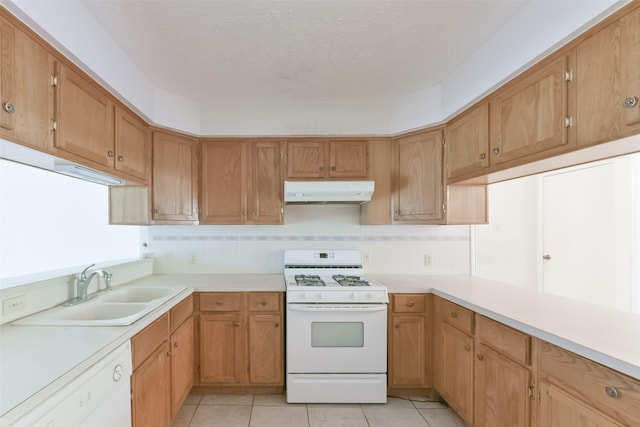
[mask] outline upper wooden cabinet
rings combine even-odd
[[[233,140],[231,141],[206,141],[202,142],[201,193],[201,223],[206,224],[281,224],[283,220],[283,191],[281,141],[255,141]]]
[[[442,222],[444,218],[444,190],[442,169],[443,165],[443,153],[442,132],[441,128],[398,138],[393,141],[393,183],[394,205],[394,221],[422,223],[433,223]]]
[[[286,179],[366,179],[368,175],[368,164],[369,140],[354,140],[346,139],[329,141],[323,140],[293,140],[287,142],[287,158]]]
[[[575,89],[570,85],[575,67],[575,52],[572,51],[534,70],[510,84],[490,101],[490,163],[495,166],[513,162],[525,163],[536,157],[529,157],[542,152],[553,154],[568,150],[568,146],[575,145],[575,130],[573,126],[575,118],[571,116],[575,110]]]
[[[455,178],[480,171],[489,166],[489,108],[487,103],[462,114],[447,124],[445,132],[445,143],[446,173],[448,179]]]
[[[115,169],[125,174],[137,177],[144,181],[148,179],[151,163],[151,133],[149,128],[145,122],[135,115],[120,107],[116,107],[115,114]]]
[[[113,167],[115,155],[114,146],[114,104],[111,97],[92,81],[73,70],[58,60],[55,65],[55,126],[54,144],[56,148],[104,166]]]
[[[640,8],[582,41],[577,47],[577,71],[575,77],[577,88],[577,109],[576,114],[577,142],[579,146],[586,146],[609,141],[640,132]]]
[[[152,218],[155,223],[180,223],[191,224],[197,221],[197,182],[198,160],[197,156],[198,144],[197,139],[163,131],[153,131],[152,176]]]
[[[0,136],[4,139],[43,150],[50,150],[53,145],[53,133],[51,129],[51,120],[53,116],[53,89],[51,82],[54,58],[39,40],[17,27],[5,17],[5,9],[0,9],[0,132]]]

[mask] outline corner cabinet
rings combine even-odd
[[[336,140],[311,139],[299,140],[290,140],[286,142],[287,165],[286,172],[286,179],[368,179],[368,166],[369,141],[345,139]]]
[[[234,389],[247,391],[252,388],[266,389],[275,392],[282,392],[284,383],[284,368],[283,349],[284,345],[282,301],[282,292],[212,292],[198,294],[198,350],[197,372],[198,387],[205,390],[229,391]]]
[[[409,391],[422,394],[431,392],[432,382],[431,361],[432,349],[431,306],[432,294],[390,294],[388,346],[388,383],[389,395]]]
[[[202,144],[201,183],[201,224],[282,224],[284,199],[282,173],[283,169],[282,152],[282,143],[278,141],[216,140],[204,140]]]
[[[414,223],[440,223],[444,221],[444,211],[443,152],[442,128],[398,138],[393,141],[393,193],[394,207],[393,218],[395,222]]]
[[[37,38],[33,37],[19,24],[14,24],[6,10],[0,8],[0,56],[1,60],[0,75],[0,138],[43,150],[51,150],[53,146],[53,134],[51,122],[53,115],[53,88],[51,81],[54,59],[47,49]]]
[[[152,221],[157,224],[197,224],[198,188],[197,178],[198,164],[198,140],[171,132],[155,130],[153,134],[152,167]]]

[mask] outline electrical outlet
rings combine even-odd
[[[363,265],[370,265],[370,256],[368,252],[363,252],[362,255]]]
[[[3,301],[3,315],[6,315],[18,312],[24,310],[26,307],[26,300],[25,295],[14,296]]]
[[[428,267],[431,266],[432,266],[432,254],[428,253],[424,255],[424,265]]]

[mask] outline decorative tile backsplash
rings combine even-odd
[[[370,264],[363,266],[367,274],[470,274],[470,226],[458,226],[396,225],[392,226],[360,226],[359,221],[359,205],[293,205],[285,207],[285,224],[278,226],[155,226],[146,228],[148,249],[155,259],[154,270],[158,273],[280,273],[283,267],[283,252],[287,249],[358,249],[369,254]],[[425,254],[431,255],[432,266],[425,266]]]

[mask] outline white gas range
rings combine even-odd
[[[387,314],[388,293],[385,287],[362,276],[362,256],[359,250],[285,250],[285,270],[287,313],[287,401],[291,403],[384,403],[386,399]]]

